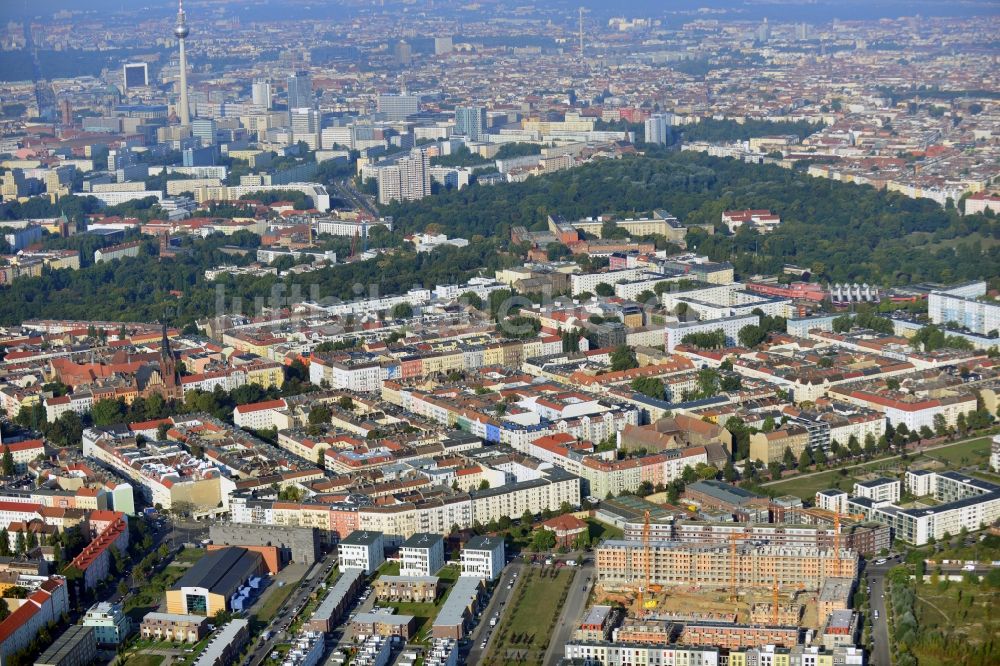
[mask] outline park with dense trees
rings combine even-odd
[[[808,176],[775,166],[755,165],[693,153],[661,153],[603,161],[503,186],[473,186],[412,202],[387,206],[382,212],[394,217],[395,235],[423,231],[431,225],[450,236],[470,238],[467,248],[443,247],[429,253],[417,253],[405,245],[371,260],[336,265],[296,276],[224,277],[214,283],[204,279],[204,269],[234,260],[220,251],[233,238],[184,239],[183,251],[165,261],[151,261],[156,245],[151,239],[142,256],[73,270],[45,271],[41,277],[20,279],[0,290],[0,324],[14,324],[26,319],[45,317],[153,321],[163,318],[179,326],[216,312],[216,285],[223,286],[228,312],[239,298],[241,312],[249,312],[257,296],[268,300],[276,290],[288,294],[293,282],[305,293],[316,284],[322,297],[350,298],[373,285],[380,294],[402,293],[414,287],[458,282],[522,262],[525,247],[510,244],[510,230],[514,225],[543,230],[551,213],[572,219],[605,214],[640,215],[662,207],[677,216],[685,225],[718,224],[723,210],[767,207],[781,216],[783,225],[766,237],[746,228],[733,235],[690,230],[688,246],[716,261],[732,261],[739,276],[779,273],[786,263],[808,267],[817,281],[859,281],[888,286],[928,281],[941,283],[995,277],[1000,255],[1000,221],[993,214],[961,216],[954,207],[944,208],[931,201]],[[58,215],[48,204],[3,204],[0,218]],[[65,197],[61,202],[71,220],[93,210],[90,197]]]

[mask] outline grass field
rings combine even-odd
[[[979,647],[986,641],[991,641],[1000,629],[1000,616],[994,610],[1000,602],[1000,591],[977,583],[944,581],[937,584],[927,583],[916,586],[917,595],[916,614],[921,633],[928,635],[939,634],[948,640],[962,645]],[[936,646],[933,641],[923,640],[914,645],[913,651],[921,666],[951,666],[962,661],[962,657],[954,654],[952,647]]]
[[[125,661],[125,666],[159,666],[165,658],[163,655],[137,654],[128,657]]]
[[[977,466],[988,463],[990,453],[991,437],[985,437],[927,452],[920,457],[941,461],[952,466],[964,466],[968,465]]]
[[[604,539],[619,539],[623,537],[623,531],[620,529],[608,524],[592,518],[587,518],[589,536],[592,544]]]
[[[813,499],[817,491],[830,488],[837,488],[850,492],[856,479],[869,473],[880,473],[890,475],[898,474],[907,466],[918,465],[936,461],[949,467],[972,466],[980,466],[987,463],[990,455],[990,437],[985,437],[942,447],[914,456],[905,461],[898,458],[881,461],[876,461],[846,470],[848,475],[843,475],[840,470],[831,470],[810,476],[794,477],[778,482],[766,485],[767,490],[780,495],[791,495],[806,499]]]
[[[574,576],[574,568],[544,569],[530,567],[519,585],[516,596],[511,602],[493,640],[490,651],[482,663],[488,666],[498,666],[512,663],[541,666],[548,643],[553,633],[563,601]]]
[[[265,625],[276,615],[279,609],[284,602],[292,593],[297,586],[293,584],[287,584],[282,587],[275,587],[271,590],[270,594],[257,609],[253,615],[256,621]]]
[[[400,562],[386,561],[378,568],[378,575],[382,576],[399,575],[400,569]]]

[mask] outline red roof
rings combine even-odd
[[[163,418],[161,419],[157,419],[141,422],[132,423],[128,426],[131,431],[153,430],[158,428],[162,424],[173,424],[170,418]]]
[[[0,501],[0,511],[33,513],[37,513],[42,508],[42,504],[32,503],[26,503],[11,501]]]
[[[278,399],[243,405],[238,405],[236,409],[238,413],[243,414],[250,413],[258,411],[274,409],[280,409],[286,407],[287,403],[282,399]]]
[[[9,449],[11,452],[22,451],[26,451],[35,449],[44,448],[43,440],[39,439],[35,439],[33,440],[29,440],[13,443],[4,443],[4,447]]]
[[[587,528],[587,523],[571,514],[564,514],[553,518],[542,523],[543,527],[559,532],[568,532],[579,531]]]

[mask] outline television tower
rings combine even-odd
[[[584,55],[584,43],[583,22],[583,18],[584,8],[581,6],[579,9],[578,30],[579,34],[579,57],[582,59]]]
[[[190,33],[183,7],[183,0],[179,0],[177,19],[174,30],[174,35],[178,39],[179,49],[180,95],[180,121],[182,126],[186,126],[190,125],[190,113],[188,97],[187,74],[187,66],[185,46],[185,39]]]

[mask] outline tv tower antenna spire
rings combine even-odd
[[[581,6],[578,11],[579,11],[578,26],[579,48],[579,57],[582,59],[584,55],[584,43],[583,20],[584,8]]]
[[[180,108],[180,121],[182,126],[190,125],[190,110],[188,97],[187,74],[187,64],[185,44],[186,37],[191,33],[186,21],[186,16],[183,7],[183,0],[178,0],[178,10],[177,19],[174,30],[174,34],[178,41],[179,49],[179,74],[180,96],[179,104]]]

